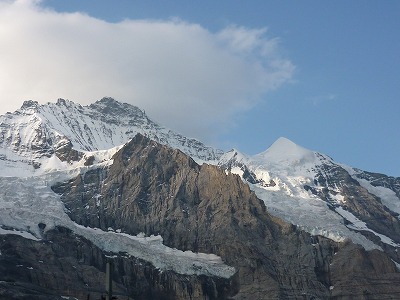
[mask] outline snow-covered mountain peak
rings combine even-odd
[[[382,175],[359,171],[338,163],[328,156],[302,147],[286,138],[281,137],[265,151],[253,156],[242,155],[237,150],[233,150],[223,155],[220,161],[220,166],[231,172],[241,176],[250,186],[273,214],[301,227],[313,234],[321,234],[339,241],[345,238],[349,238],[369,249],[391,246],[398,247],[400,243],[396,233],[369,218],[370,210],[384,218],[388,215],[387,208],[382,207],[382,202],[393,211],[393,216],[397,216],[400,211],[398,203],[400,192],[398,180]],[[370,232],[379,240],[380,244],[368,239],[358,232]],[[389,217],[392,222],[397,223],[397,219]],[[368,225],[362,219],[370,221]]]
[[[65,99],[58,99],[56,103],[48,103],[41,105],[35,101],[25,101],[21,108],[13,113],[8,113],[0,117],[0,165],[3,175],[14,174],[16,165],[20,170],[28,168],[33,172],[41,166],[47,164],[45,160],[55,156],[62,161],[70,163],[78,161],[85,158],[85,153],[102,150],[107,150],[126,143],[138,133],[146,136],[162,144],[179,149],[192,157],[201,161],[217,160],[222,155],[221,151],[206,146],[198,140],[187,138],[155,123],[142,110],[135,106],[117,101],[110,97],[106,97],[88,106],[84,106]],[[11,173],[6,170],[14,169]]]
[[[265,151],[253,156],[249,156],[246,165],[258,176],[256,177],[268,182],[271,178],[276,181],[276,178],[284,178],[285,180],[289,177],[299,182],[294,185],[299,185],[300,188],[304,183],[313,179],[315,175],[315,170],[328,159],[322,154],[309,150],[298,145],[286,138],[281,137],[275,142]]]
[[[314,162],[316,157],[315,153],[312,151],[302,147],[296,144],[290,140],[284,137],[280,137],[265,151],[258,154],[254,156],[254,159],[269,164],[291,165],[300,163],[309,162]]]
[[[310,171],[316,165],[321,164],[321,158],[325,158],[325,156],[302,147],[296,144],[290,140],[284,137],[280,137],[266,150],[258,154],[252,156],[246,155],[235,149],[233,149],[225,153],[221,158],[219,162],[220,165],[229,166],[245,164],[252,167],[254,171],[261,169],[265,171],[281,174],[283,172],[288,176],[288,172],[292,175],[304,175],[304,170]]]
[[[284,152],[288,154],[293,154],[295,155],[304,154],[302,153],[310,151],[298,145],[292,141],[285,137],[280,137],[266,150],[269,152]]]
[[[127,125],[136,123],[145,124],[148,126],[159,127],[156,123],[150,120],[147,116],[144,111],[137,107],[126,103],[119,102],[114,99],[110,97],[105,97],[89,105],[88,108],[99,113],[100,115],[99,117],[104,121],[114,123],[123,123]]]
[[[37,108],[39,105],[40,104],[36,101],[31,100],[28,100],[24,101],[22,106],[21,107],[22,110],[27,109],[33,108]]]

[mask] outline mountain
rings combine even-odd
[[[206,146],[198,141],[186,138],[153,122],[138,108],[106,97],[92,105],[82,106],[66,100],[41,105],[32,101],[25,102],[19,110],[0,117],[0,167],[0,299],[99,299],[104,292],[105,261],[112,261],[113,285],[116,296],[122,299],[395,299],[400,292],[399,258],[397,251],[399,244],[400,179],[359,170],[337,163],[326,155],[303,148],[285,138],[280,138],[265,151],[251,157],[234,150],[224,153]]]
[[[298,226],[311,233],[323,235],[338,241],[348,238],[368,249],[385,249],[396,262],[400,261],[396,250],[400,246],[399,199],[399,188],[400,178],[389,177],[381,174],[373,174],[352,168],[335,162],[329,157],[320,153],[305,149],[285,138],[280,138],[264,152],[253,156],[246,156],[234,150],[222,155],[219,165],[229,171],[240,175],[244,180],[248,182],[259,198],[263,200],[268,209],[276,215]]]
[[[218,159],[222,152],[206,146],[197,140],[185,137],[161,126],[149,119],[143,111],[136,107],[128,104],[118,102],[111,98],[104,98],[88,106],[82,106],[68,100],[60,99],[55,103],[49,103],[42,105],[35,101],[25,101],[20,109],[13,113],[8,113],[0,118],[0,162],[3,170],[10,173],[2,175],[16,175],[30,173],[35,174],[39,167],[44,165],[44,169],[53,167],[54,162],[57,166],[64,162],[71,164],[78,162],[90,164],[91,152],[110,149],[117,146],[121,146],[138,133],[142,134],[162,144],[166,144],[178,149],[199,160],[213,160]],[[50,166],[48,158],[58,158],[52,160]],[[27,164],[31,166],[27,168]]]

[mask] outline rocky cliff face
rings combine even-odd
[[[375,284],[383,277],[393,283],[400,279],[395,266],[383,252],[368,252],[350,242],[342,244],[320,237],[314,237],[281,220],[271,216],[267,211],[264,204],[237,175],[227,174],[222,169],[205,164],[200,166],[180,151],[163,146],[142,136],[138,135],[114,155],[112,165],[108,168],[95,169],[66,182],[54,186],[53,190],[60,193],[72,219],[83,225],[106,229],[110,227],[129,233],[161,234],[166,245],[180,249],[213,253],[222,257],[224,261],[238,270],[237,277],[239,288],[236,299],[301,299],[326,298],[332,295],[352,294],[358,296],[364,288],[370,293],[376,292],[381,286]],[[355,283],[356,277],[368,275],[361,284],[357,282],[357,289],[352,289],[347,281]]]

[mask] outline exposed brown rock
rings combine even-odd
[[[381,251],[376,250],[370,251],[366,251],[360,246],[350,243],[346,243],[340,249],[334,257],[330,265],[331,283],[332,287],[331,292],[332,299],[397,299],[400,292],[400,274],[389,257]]]

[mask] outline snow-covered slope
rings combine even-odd
[[[82,106],[71,101],[60,99],[55,103],[49,103],[41,105],[34,101],[25,101],[21,108],[15,112],[0,116],[0,164],[2,176],[17,176],[27,172],[39,174],[43,165],[48,163],[48,159],[52,158],[53,164],[60,164],[59,160],[72,163],[82,160],[86,161],[89,156],[88,152],[107,150],[126,143],[138,133],[142,134],[158,142],[180,150],[198,160],[213,160],[218,159],[222,152],[206,146],[198,140],[187,138],[166,128],[161,126],[149,119],[143,111],[136,107],[125,103],[118,102],[111,98],[104,98],[88,106]]]
[[[374,187],[365,180],[358,178],[360,173],[350,167],[335,163],[331,158],[320,153],[308,150],[285,138],[281,137],[265,151],[253,156],[247,156],[234,149],[221,157],[219,165],[231,172],[237,174],[247,181],[258,197],[264,201],[268,209],[272,214],[296,225],[313,234],[326,236],[332,239],[339,241],[349,238],[367,249],[378,248],[385,246],[400,247],[400,242],[398,230],[390,230],[390,226],[398,228],[399,222],[394,213],[399,212],[400,200],[394,192],[386,187]],[[390,220],[391,225],[381,227],[371,215]],[[387,207],[380,205],[381,200]],[[371,233],[376,238],[369,238]]]

